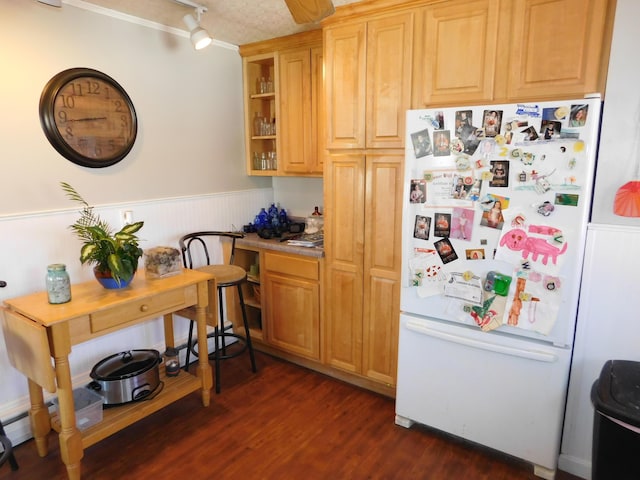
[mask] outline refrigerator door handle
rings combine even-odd
[[[477,340],[444,332],[430,328],[419,322],[409,320],[406,323],[406,328],[411,331],[416,333],[425,335],[470,347],[489,351],[543,362],[552,363],[557,361],[557,356],[550,353],[532,350],[516,348]]]

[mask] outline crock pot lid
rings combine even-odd
[[[107,357],[96,364],[93,368],[91,373],[91,377],[97,380],[117,380],[134,377],[156,366],[159,362],[160,355],[158,351],[153,349],[140,349],[121,352]]]

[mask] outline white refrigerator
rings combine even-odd
[[[557,464],[578,304],[580,281],[596,161],[601,105],[600,96],[562,101],[444,108],[408,111],[403,205],[402,280],[396,413],[396,423],[409,428],[414,421],[531,462],[538,477],[553,478]]]

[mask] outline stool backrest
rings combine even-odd
[[[211,260],[206,238],[209,237],[224,237],[231,238],[231,247],[230,256],[228,260],[228,264],[233,264],[235,251],[235,243],[238,238],[243,238],[244,234],[237,232],[211,231],[201,231],[187,234],[179,239],[179,243],[182,254],[184,268],[194,269],[194,260],[198,250],[203,255],[207,266],[211,264]]]

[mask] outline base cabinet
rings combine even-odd
[[[320,310],[321,286],[323,275],[323,258],[266,249],[260,247],[236,245],[234,263],[250,272],[253,265],[255,271],[260,271],[257,276],[248,275],[248,283],[243,285],[243,292],[252,339],[258,347],[262,345],[268,346],[271,353],[285,352],[294,356],[317,362],[321,361],[320,336],[321,321]],[[227,289],[227,306],[228,318],[236,329],[242,333],[241,315],[236,289]]]
[[[263,275],[264,314],[267,327],[266,339],[269,344],[285,351],[315,360],[320,360],[320,265],[318,259],[267,251],[266,250],[262,267]]]

